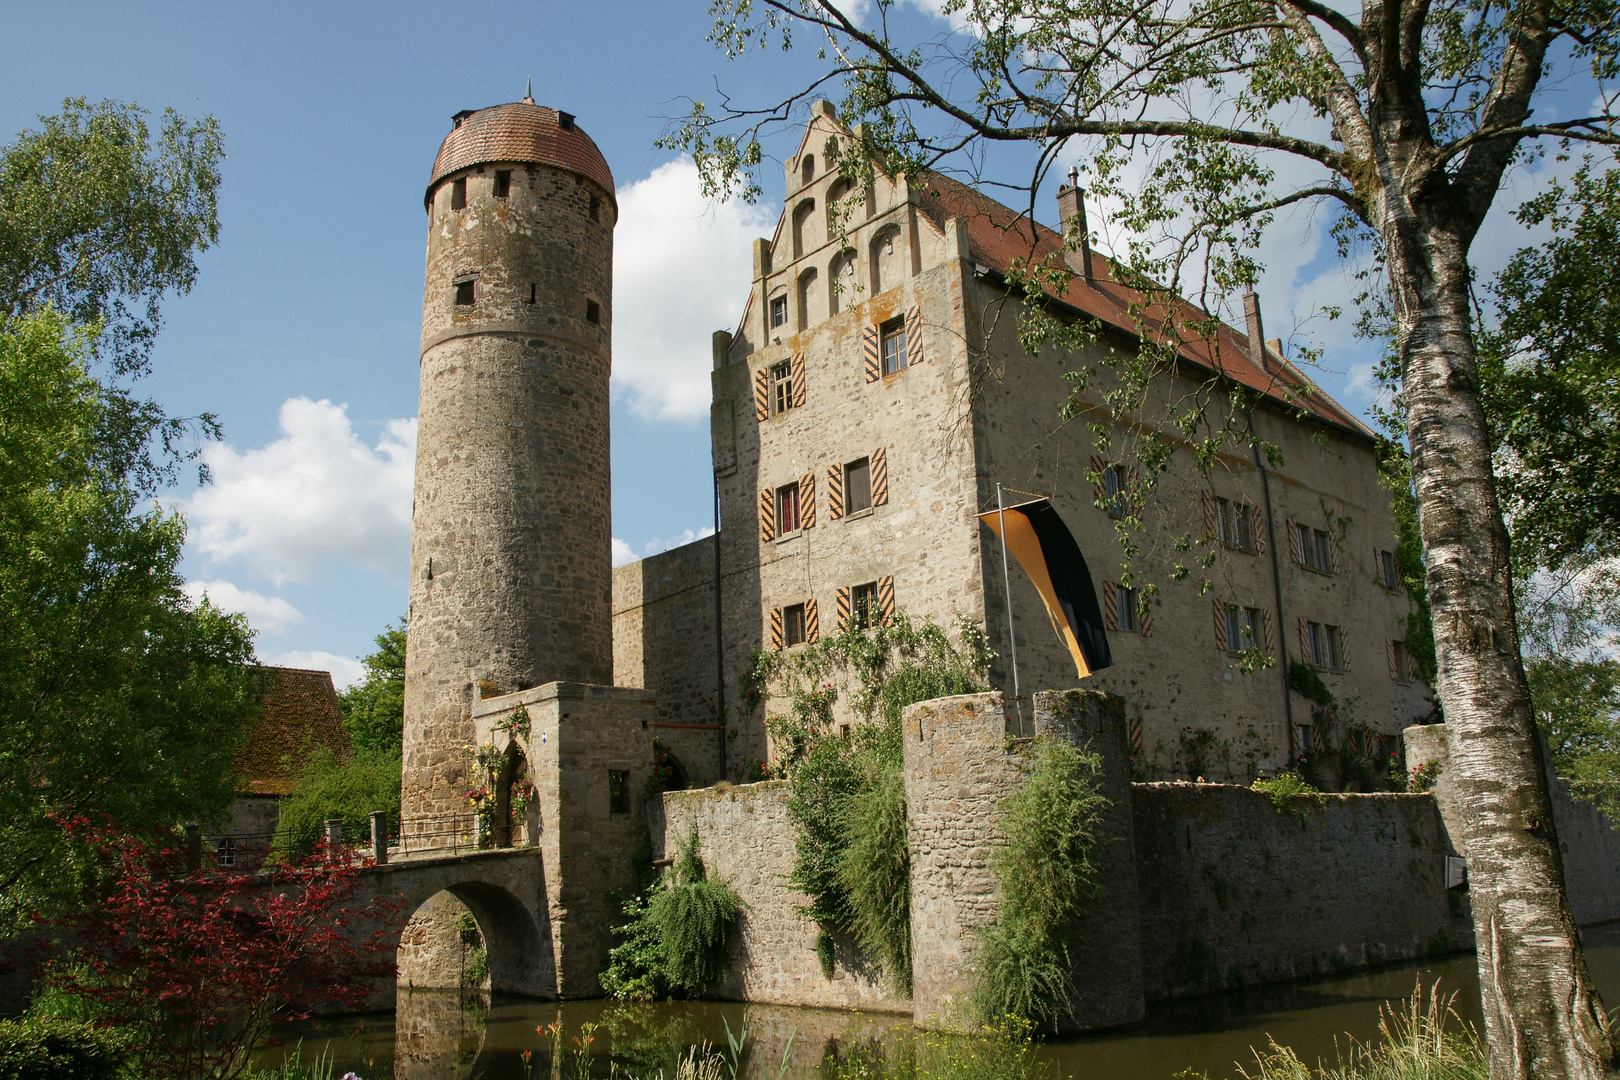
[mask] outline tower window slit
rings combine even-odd
[[[454,302],[456,306],[473,306],[475,302],[475,281],[469,280],[455,283],[455,297]]]
[[[467,185],[465,177],[452,182],[451,210],[461,210],[465,208],[467,203]]]
[[[601,311],[599,303],[595,301],[588,301],[586,308],[586,320],[593,324],[600,324],[601,320]]]
[[[509,198],[511,182],[511,170],[495,170],[493,193],[495,198]]]

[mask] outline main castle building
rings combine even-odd
[[[885,618],[898,610],[948,626],[959,613],[983,625],[999,659],[993,681],[1010,694],[1014,643],[1022,692],[1076,686],[1075,670],[1027,576],[1011,567],[1011,624],[998,543],[976,516],[996,506],[996,484],[1050,497],[1086,554],[1107,619],[1115,665],[1085,681],[1128,702],[1132,750],[1142,774],[1238,780],[1287,765],[1299,754],[1345,743],[1374,760],[1396,750],[1401,729],[1432,710],[1402,640],[1411,605],[1394,574],[1395,525],[1378,474],[1372,433],[1283,357],[1280,341],[1261,345],[1258,306],[1251,302],[1248,335],[1224,326],[1213,342],[1187,345],[1176,373],[1162,375],[1149,393],[1155,403],[1203,400],[1218,427],[1233,382],[1259,397],[1251,419],[1258,437],[1281,450],[1282,465],[1229,445],[1206,477],[1180,452],[1146,508],[1134,578],[1161,583],[1146,606],[1120,582],[1122,556],[1109,497],[1139,481],[1142,429],[1114,424],[1104,460],[1087,425],[1109,419],[1097,389],[1081,421],[1060,426],[1057,410],[1072,390],[1063,373],[1097,357],[1029,356],[1017,340],[1017,299],[1001,276],[1016,259],[1062,251],[1062,237],[964,185],[937,174],[883,181],[855,213],[831,221],[828,206],[848,204],[849,186],[818,154],[828,141],[848,138],[825,103],[815,109],[796,156],[786,163],[784,211],[774,237],[754,243],[754,281],[736,332],[715,334],[711,434],[722,527],[718,535],[617,569],[614,575],[614,683],[656,691],[663,739],[695,779],[748,775],[770,756],[760,712],[735,709],[753,648],[789,649],[862,618]],[[1128,291],[1112,279],[1107,259],[1069,252],[1077,276],[1051,304],[1063,317],[1101,322],[1096,350],[1135,348]],[[1286,680],[1291,661],[1311,664],[1338,702],[1331,730]],[[1212,549],[1211,592],[1171,579],[1172,568]],[[722,702],[735,735],[724,750],[712,726]],[[1069,186],[1058,193],[1065,221],[1084,211]],[[1246,674],[1242,659],[1257,649],[1276,663]],[[1189,554],[1175,550],[1180,537],[1204,541]]]

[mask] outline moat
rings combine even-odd
[[[774,1077],[789,1035],[795,1033],[788,1078],[814,1077],[829,1048],[842,1053],[858,1041],[891,1039],[910,1030],[909,1017],[712,1002],[633,1004],[598,1001],[557,1004],[465,998],[450,992],[420,993],[401,999],[397,1012],[294,1025],[281,1032],[288,1048],[266,1050],[260,1061],[274,1065],[301,1039],[306,1062],[327,1050],[341,1070],[352,1070],[365,1080],[394,1076],[402,1080],[525,1080],[523,1050],[532,1051],[529,1076],[550,1076],[549,1041],[535,1029],[561,1021],[567,1045],[591,1024],[593,1076],[607,1077],[613,1064],[634,1077],[653,1076],[671,1048],[707,1043],[724,1048],[728,1033],[747,1027],[753,1041],[747,1076]],[[1253,1062],[1249,1047],[1263,1047],[1270,1038],[1295,1048],[1306,1061],[1334,1060],[1335,1043],[1376,1038],[1381,1007],[1409,996],[1418,981],[1457,993],[1456,1010],[1466,1022],[1480,1026],[1477,972],[1473,955],[1458,954],[1437,962],[1396,966],[1341,979],[1206,998],[1153,1007],[1146,1022],[1117,1032],[1047,1042],[1039,1052],[1057,1076],[1117,1080],[1167,1080],[1185,1069],[1217,1079],[1238,1077],[1237,1064]],[[1605,1001],[1620,1004],[1620,924],[1586,931],[1586,959]]]

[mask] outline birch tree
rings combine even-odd
[[[1280,208],[1315,200],[1332,207],[1343,252],[1369,252],[1399,366],[1399,394],[1419,511],[1451,765],[1465,811],[1459,839],[1467,849],[1492,1078],[1552,1077],[1594,1080],[1616,1067],[1616,1044],[1584,963],[1563,883],[1561,860],[1516,632],[1509,544],[1492,469],[1470,304],[1470,248],[1512,165],[1574,141],[1612,147],[1620,9],[1610,0],[1361,0],[1360,10],[1323,0],[943,0],[956,31],[905,41],[891,32],[893,0],[714,0],[714,42],[732,56],[766,48],[817,49],[823,67],[777,102],[693,104],[664,142],[695,154],[711,193],[755,195],[765,133],[810,98],[833,95],[853,138],[828,150],[848,176],[907,173],[979,160],[991,144],[1025,144],[1035,164],[1021,187],[1030,199],[1056,161],[1077,156],[1091,188],[1116,200],[1126,248],[1111,269],[1144,289],[1155,283],[1207,307],[1255,276],[1254,245]],[[1032,302],[1061,267],[1030,262],[1023,280]]]

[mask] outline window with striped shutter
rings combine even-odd
[[[1227,611],[1225,604],[1218,600],[1212,602],[1214,617],[1214,627],[1217,647],[1224,651],[1229,649],[1229,643],[1233,638],[1231,627],[1231,613]]]
[[[1352,666],[1350,657],[1348,628],[1341,626],[1337,628],[1337,659],[1339,668],[1347,673],[1352,670]]]
[[[893,576],[884,576],[877,582],[877,593],[879,612],[883,625],[888,626],[893,624],[896,609],[895,600],[894,580]]]
[[[1302,536],[1302,529],[1298,522],[1291,520],[1286,520],[1291,560],[1297,565],[1305,566],[1304,551],[1304,540]]]
[[[865,383],[873,383],[881,377],[880,360],[880,331],[876,325],[868,325],[862,329],[862,353],[864,361]]]
[[[1251,519],[1250,530],[1254,545],[1254,550],[1260,554],[1264,554],[1267,549],[1267,542],[1264,513],[1258,506],[1249,505],[1246,509]]]
[[[1389,674],[1391,679],[1398,682],[1405,682],[1403,660],[1404,642],[1386,639],[1386,653]]]
[[[794,408],[803,407],[805,403],[806,395],[805,365],[803,351],[797,351],[793,356],[791,362],[791,390]]]
[[[783,609],[779,607],[772,607],[770,614],[770,646],[773,651],[781,651],[783,644]]]
[[[1301,616],[1298,621],[1299,649],[1300,657],[1307,663],[1314,663],[1315,651],[1312,646],[1309,620]]]
[[[1091,468],[1095,478],[1093,482],[1095,503],[1099,505],[1103,505],[1108,495],[1105,472],[1107,465],[1100,455],[1092,454],[1091,459]]]
[[[816,598],[810,598],[805,603],[805,631],[807,644],[815,644],[819,638],[819,625],[818,604]]]
[[[1270,611],[1261,610],[1262,633],[1265,652],[1267,656],[1276,656],[1276,633]]]
[[[829,517],[834,521],[841,519],[844,513],[843,476],[843,466],[841,462],[829,466],[827,473],[828,483]]]
[[[1203,521],[1203,534],[1206,538],[1214,540],[1217,536],[1217,507],[1215,498],[1211,492],[1206,490],[1201,492],[1201,498]]]
[[[1143,754],[1143,739],[1142,720],[1140,715],[1132,715],[1128,726],[1129,752],[1133,757]]]
[[[1150,610],[1146,610],[1141,615],[1141,619],[1140,632],[1142,636],[1147,637],[1153,636],[1153,618]]]
[[[1336,538],[1330,538],[1331,558],[1331,567],[1333,574],[1337,575],[1342,573],[1343,567],[1343,560],[1341,546]]]
[[[762,422],[769,418],[770,414],[769,387],[769,368],[761,366],[754,374],[754,386],[756,410],[756,420]]]
[[[836,633],[841,634],[845,633],[850,626],[851,608],[851,588],[843,585],[836,590]]]
[[[801,529],[813,528],[816,524],[816,507],[815,476],[813,471],[807,473],[801,478],[799,486],[799,505],[800,525]]]
[[[906,312],[906,337],[908,360],[908,365],[915,365],[923,362],[924,356],[922,346],[922,325],[920,305],[913,304]]]
[[[1118,597],[1115,583],[1106,580],[1103,584],[1104,602],[1104,617],[1105,629],[1109,631],[1117,631],[1119,627],[1118,622]]]
[[[771,542],[775,536],[776,502],[776,493],[774,488],[761,489],[759,509],[760,519],[760,533],[762,542]]]
[[[872,451],[870,459],[871,475],[871,493],[873,506],[885,505],[888,501],[888,478],[886,460],[886,450],[881,447]]]

